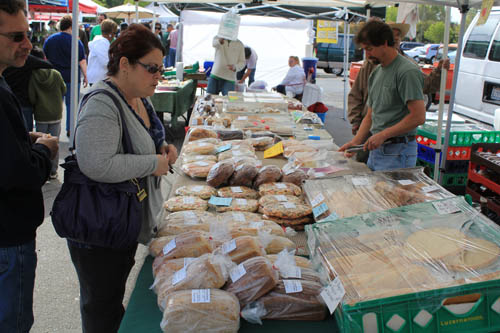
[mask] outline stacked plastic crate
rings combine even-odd
[[[443,179],[443,186],[453,191],[461,192],[465,190],[468,176],[469,164],[471,156],[471,145],[475,143],[500,143],[500,131],[491,131],[474,124],[452,124],[450,135],[449,144],[446,154],[442,154],[442,158],[446,158]],[[429,122],[417,128],[418,159],[416,164],[425,167],[429,170],[429,175],[433,177],[435,161],[435,147],[437,143],[437,122]],[[444,143],[444,126],[443,127],[441,142]]]

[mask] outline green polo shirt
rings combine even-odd
[[[371,132],[375,134],[400,122],[403,118],[409,114],[409,110],[407,106],[408,101],[417,100],[423,100],[423,86],[424,82],[422,74],[418,66],[404,57],[399,55],[388,65],[384,67],[378,66],[369,77],[368,88],[368,98],[367,102],[368,106],[372,108],[372,123]],[[415,129],[401,136],[417,134]]]
[[[101,26],[99,25],[97,25],[93,27],[90,34],[90,40],[88,41],[92,41],[96,36],[101,35],[102,35],[101,28]]]

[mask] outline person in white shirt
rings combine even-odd
[[[208,80],[207,93],[218,95],[221,91],[224,96],[230,91],[235,91],[236,73],[245,67],[245,56],[243,43],[238,40],[231,41],[226,39],[220,38],[216,36],[213,40],[213,46],[215,49],[215,58],[211,74]]]
[[[302,94],[306,80],[304,69],[300,65],[300,59],[296,56],[290,56],[288,62],[290,68],[282,82],[274,89],[283,94],[291,94],[294,96]]]
[[[95,37],[92,42],[89,43],[89,56],[87,74],[89,84],[91,85],[106,78],[108,70],[107,67],[109,59],[108,58],[108,53],[111,41],[113,40],[117,30],[117,24],[113,21],[109,19],[105,19],[101,24],[101,30],[102,34]]]
[[[247,78],[249,79],[248,82],[248,86],[250,86],[255,80],[256,65],[258,58],[257,54],[256,54],[255,50],[247,46],[245,48],[245,58],[246,60],[245,67],[240,71],[237,74],[238,83],[244,83]]]

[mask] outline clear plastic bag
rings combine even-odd
[[[208,203],[204,200],[194,196],[176,196],[178,197],[173,197],[167,200],[164,204],[164,208],[170,212],[174,212],[188,210],[208,210]]]
[[[268,165],[261,168],[254,181],[254,188],[258,188],[263,184],[267,183],[271,183],[279,181],[282,175],[281,173],[281,169],[278,167],[274,165]]]
[[[187,163],[182,165],[181,169],[184,173],[190,177],[195,178],[206,178],[209,172],[216,162],[210,161],[196,161],[198,162]]]
[[[232,175],[234,171],[234,166],[232,161],[221,161],[213,165],[209,172],[207,176],[207,184],[214,187],[218,187],[227,183],[227,182]]]
[[[189,231],[203,231],[208,232],[210,229],[210,223],[217,222],[217,218],[212,214],[207,212],[203,212],[205,213],[211,214],[206,216],[198,216],[192,211],[180,211],[172,214],[180,214],[185,213],[183,218],[179,218],[171,219],[167,222],[161,227],[159,229],[157,236],[158,237],[168,236],[180,234]]]
[[[253,158],[257,159],[257,158],[254,152],[253,147],[250,149],[242,147],[243,148],[237,149],[232,149],[222,152],[218,154],[218,161],[222,161],[228,159],[230,159],[236,157],[242,157],[244,156]]]
[[[285,237],[278,236],[271,234],[269,231],[263,230],[258,232],[258,236],[260,243],[264,246],[266,254],[276,254],[286,249],[289,250],[295,250],[296,246],[294,242],[289,239]]]
[[[198,140],[203,139],[213,138],[216,139],[218,138],[218,135],[216,131],[211,128],[207,127],[193,127],[191,128],[190,128],[187,134],[188,139],[187,141],[189,142]]]
[[[260,214],[249,212],[245,212],[227,211],[229,212],[225,212],[218,214],[217,213],[217,217],[221,223],[243,223],[256,222],[262,220],[262,215]]]
[[[190,257],[198,257],[205,253],[209,253],[213,251],[213,245],[208,234],[204,232],[196,231],[192,231],[172,236],[166,236],[153,239],[149,246],[150,253],[153,257],[162,256],[168,259],[172,259]]]
[[[176,189],[175,194],[178,196],[196,196],[200,198],[205,200],[210,198],[212,195],[216,195],[218,191],[214,188],[210,186],[206,185],[185,185],[187,186],[182,186]]]
[[[258,210],[259,206],[258,201],[255,199],[250,199],[234,198],[229,206],[212,206],[211,204],[211,207],[216,209],[217,212],[238,211],[251,212],[255,212]]]
[[[242,236],[233,239],[223,244],[217,248],[214,252],[214,254],[224,254],[229,256],[234,263],[239,264],[244,261],[250,258],[258,256],[264,256],[266,253],[261,243],[257,237],[247,236]]]
[[[215,153],[216,144],[208,142],[205,142],[201,140],[197,140],[197,141],[190,142],[184,145],[182,152],[185,155],[214,155]]]
[[[299,196],[303,193],[300,187],[296,185],[291,183],[275,182],[269,182],[259,186],[259,193],[261,196],[270,195],[290,195]]]
[[[182,164],[185,164],[190,163],[203,161],[208,162],[217,162],[217,156],[213,155],[186,155],[182,156]]]
[[[251,188],[244,186],[229,186],[227,187],[223,187],[218,190],[217,193],[218,196],[227,198],[228,197],[235,198],[252,199],[256,199],[260,196],[259,195],[257,191]]]

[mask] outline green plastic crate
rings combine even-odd
[[[466,186],[468,175],[467,173],[454,174],[450,174],[444,173],[443,176],[443,181],[442,185],[446,187],[447,186]]]
[[[422,159],[418,158],[417,159],[416,165],[419,166],[426,168],[424,171],[427,175],[427,169],[429,173],[428,176],[431,178],[435,177],[434,176],[434,164],[426,161]]]
[[[469,146],[475,143],[500,143],[500,131],[490,131],[474,124],[452,124],[449,143],[450,146]],[[417,134],[428,138],[437,141],[437,122],[429,122],[422,125],[417,128]],[[442,134],[442,143],[444,143],[445,126],[444,124]]]
[[[197,73],[199,69],[199,62],[196,62],[192,67],[191,69],[184,69],[184,73],[188,73],[190,74]],[[165,71],[163,74],[163,76],[174,76],[176,75],[176,71],[175,70],[173,71]]]

